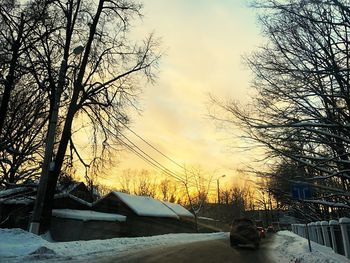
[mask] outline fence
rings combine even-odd
[[[292,224],[292,231],[296,234],[302,237],[307,238],[307,230],[308,230],[310,240],[325,246],[332,248],[334,252],[345,256],[350,259],[350,243],[349,239],[350,235],[350,218],[343,217],[338,220],[322,221],[312,222],[307,225],[307,229],[305,224]]]

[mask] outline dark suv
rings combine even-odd
[[[234,246],[251,244],[256,248],[260,247],[259,246],[260,239],[258,230],[253,221],[249,219],[245,218],[241,218],[239,219],[235,219],[232,224],[231,226],[230,235],[230,242],[231,246]]]

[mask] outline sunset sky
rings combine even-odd
[[[178,163],[185,166],[199,165],[206,170],[213,171],[218,176],[226,173],[227,177],[222,179],[223,183],[228,183],[234,180],[237,168],[241,168],[249,159],[249,155],[233,148],[232,145],[239,146],[240,142],[232,139],[232,135],[218,129],[213,121],[208,118],[209,93],[219,98],[244,101],[249,93],[249,83],[251,79],[251,74],[244,64],[242,56],[248,54],[259,46],[261,39],[254,9],[249,8],[247,0],[148,0],[144,0],[144,16],[142,22],[136,24],[132,31],[139,36],[144,36],[151,32],[161,39],[161,49],[165,51],[160,63],[157,82],[153,86],[149,85],[145,87],[140,102],[143,114],[132,117],[131,129]],[[119,158],[120,163],[108,171],[112,183],[120,172],[125,169],[153,169],[149,165],[133,154],[125,152]],[[128,133],[128,137],[142,149],[165,166],[174,171],[179,171],[177,166],[153,150],[132,134]]]

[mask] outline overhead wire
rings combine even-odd
[[[119,139],[119,142],[123,145],[133,153],[155,168],[159,169],[161,171],[166,173],[166,171],[165,171],[160,167],[156,164],[147,158],[137,151],[131,146],[125,142],[123,140]]]
[[[186,170],[185,169],[185,167],[174,160],[165,154],[150,143],[149,142],[134,131],[124,123],[120,121],[119,121],[123,126],[137,137],[153,149],[167,159],[182,169]]]
[[[175,173],[160,163],[144,151],[134,143],[127,137],[124,134],[120,133],[119,133],[123,138],[129,142],[129,144],[124,141],[120,139],[118,140],[120,141],[130,150],[138,156],[144,160],[149,163],[153,166],[157,168],[174,178],[180,181],[181,181],[185,180],[179,176]],[[137,150],[134,149],[136,148]]]

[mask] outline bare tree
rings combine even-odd
[[[161,180],[159,184],[159,188],[162,195],[162,200],[164,201],[168,201],[174,203],[176,202],[177,193],[176,184],[174,180],[170,180],[169,178],[164,178],[166,179]]]
[[[123,170],[122,174],[118,176],[118,182],[120,186],[118,190],[130,194],[132,191],[131,187],[132,173],[131,169],[126,169],[128,170]]]
[[[201,167],[189,167],[191,168],[184,167],[184,172],[182,176],[176,178],[177,183],[181,185],[184,191],[187,200],[186,201],[189,206],[191,211],[195,218],[195,222],[197,231],[198,231],[198,217],[197,215],[200,211],[207,200],[210,189],[211,184],[213,181],[213,175],[205,174]]]
[[[45,8],[41,9],[41,6],[34,2],[30,2],[24,5],[20,5],[14,1],[1,1],[0,15],[1,29],[0,41],[1,49],[0,53],[1,61],[0,65],[1,69],[0,81],[2,90],[0,109],[0,134],[2,134],[8,107],[10,102],[11,93],[15,85],[19,78],[27,73],[25,70],[25,64],[22,60],[28,50],[28,44],[32,41],[37,41],[32,38],[33,32],[33,28],[37,26],[39,20],[39,16],[42,15]],[[4,147],[3,142],[0,144]]]
[[[0,111],[0,164],[1,170],[0,183],[7,185],[26,182],[37,178],[41,159],[45,126],[49,113],[48,104],[48,97],[45,64],[36,54],[42,43],[51,34],[55,31],[55,26],[47,26],[45,31],[40,31],[45,24],[50,25],[46,14],[51,1],[41,0],[34,0],[30,1],[2,1],[0,9],[0,22],[1,26],[0,41],[0,96],[1,100]]]
[[[6,147],[0,151],[0,184],[6,186],[33,181],[39,177],[40,173],[40,164],[42,156],[44,137],[44,132],[48,114],[46,110],[45,101],[41,101],[37,96],[38,90],[30,87],[26,81],[27,89],[20,87],[12,90],[12,94],[7,112],[7,120],[4,126],[2,137],[6,143]]]
[[[77,159],[87,168],[94,166],[101,169],[101,164],[110,155],[114,145],[118,145],[119,132],[128,120],[125,110],[128,106],[133,106],[137,97],[139,83],[144,80],[153,81],[154,77],[153,70],[160,56],[155,51],[158,44],[152,35],[140,43],[133,44],[128,38],[130,22],[135,16],[140,16],[141,5],[131,1],[117,0],[119,1],[100,0],[92,3],[84,0],[69,0],[68,3],[57,0],[52,8],[62,25],[60,34],[56,34],[57,43],[64,43],[59,46],[59,52],[63,55],[58,72],[58,77],[54,88],[56,92],[55,98],[56,102],[53,111],[61,122],[60,129],[55,128],[57,120],[51,119],[52,129],[48,129],[58,139],[57,148],[52,151],[47,145],[42,176],[44,179],[39,190],[33,222],[38,223],[43,219],[40,210],[44,211],[43,218],[49,221],[53,198],[57,180],[65,160],[69,144]],[[87,163],[80,153],[79,148],[74,142],[72,134],[79,125],[77,118],[78,114],[87,118],[91,133],[93,161]],[[57,104],[61,101],[60,94],[66,95],[64,107],[59,114]],[[48,134],[48,138],[52,139],[52,135]]]
[[[227,205],[232,205],[236,208],[242,213],[243,213],[248,210],[254,210],[255,207],[254,202],[256,201],[256,197],[253,192],[249,186],[243,185],[245,186],[233,186],[229,188],[224,189],[221,191],[221,195],[224,203]]]
[[[327,206],[341,210],[350,208],[349,195],[349,150],[350,90],[349,81],[350,77],[349,62],[349,4],[345,1],[332,0],[302,1],[289,1],[268,0],[259,2],[255,5],[261,9],[260,21],[265,35],[269,40],[267,44],[248,58],[247,62],[256,76],[253,86],[258,93],[250,105],[245,108],[235,103],[222,103],[222,108],[234,117],[228,120],[240,126],[246,133],[245,137],[266,148],[269,166],[266,173],[256,172],[263,176],[272,176],[276,178],[281,175],[270,171],[277,171],[283,159],[289,162],[296,162],[300,174],[286,179],[293,183],[303,182],[315,188],[313,199],[303,202],[320,208]]]
[[[157,193],[157,178],[151,175],[151,174],[152,173],[147,170],[142,169],[142,170],[136,172],[132,179],[133,187],[133,192],[135,195],[144,196],[148,196],[153,198],[156,197]]]

